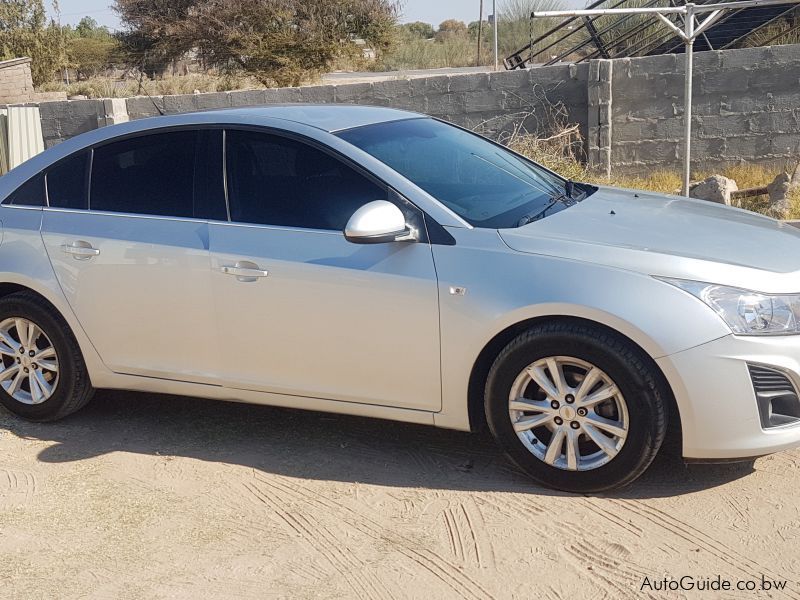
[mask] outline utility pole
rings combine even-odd
[[[693,46],[695,38],[695,3],[687,3],[686,6],[684,39],[685,43],[685,69],[684,104],[684,170],[682,194],[688,197],[689,193],[691,158],[691,134],[693,67]],[[669,20],[662,16],[661,19]],[[713,16],[720,13],[712,13]]]
[[[492,0],[493,19],[494,31],[494,70],[497,71],[499,67],[498,46],[498,18],[496,6],[496,0]]]
[[[477,55],[476,66],[480,66],[481,64],[482,34],[483,26],[482,22],[483,20],[483,0],[480,0],[480,12],[478,24]]]

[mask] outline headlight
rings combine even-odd
[[[705,303],[721,317],[735,334],[748,335],[782,335],[800,333],[800,294],[768,295],[748,290],[700,282],[666,278],[658,278],[690,293]]]

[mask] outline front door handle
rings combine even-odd
[[[100,250],[93,247],[90,243],[83,240],[79,240],[69,244],[63,244],[62,249],[65,253],[70,254],[77,260],[86,260],[91,258],[100,254]]]
[[[257,264],[248,261],[238,261],[232,266],[222,266],[221,269],[222,273],[230,275],[236,276],[238,281],[247,282],[255,281],[259,278],[266,277],[269,275],[268,271],[259,269]]]

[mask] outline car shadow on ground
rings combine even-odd
[[[558,494],[534,484],[502,455],[488,433],[468,433],[359,417],[143,393],[100,391],[92,402],[78,414],[59,422],[42,424],[26,422],[0,409],[0,432],[3,428],[22,438],[55,442],[40,452],[38,459],[51,464],[78,461],[114,452],[188,457],[204,461],[243,465],[258,470],[292,477],[404,487],[474,491],[504,491],[549,495]],[[642,498],[680,495],[710,488],[742,478],[753,471],[753,462],[714,465],[685,465],[673,444],[666,448],[641,478],[625,489],[599,496]]]

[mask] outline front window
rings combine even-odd
[[[316,148],[295,140],[255,131],[230,130],[226,132],[227,181],[231,220],[238,222],[290,227],[340,231],[344,229],[349,218],[358,208],[371,201],[387,198],[387,192],[336,158]]]
[[[470,224],[477,227],[503,228],[516,227],[562,210],[571,203],[565,200],[565,181],[542,168],[479,136],[433,119],[419,118],[369,125],[340,132],[338,136],[365,151],[401,174],[452,210]]]

